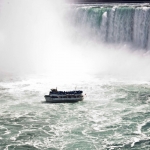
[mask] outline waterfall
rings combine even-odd
[[[79,6],[73,7],[71,14],[72,16],[72,22],[75,26],[80,28],[80,29],[84,30],[92,35],[96,36],[98,38],[102,41],[108,43],[127,43],[133,45],[134,47],[147,50],[150,49],[150,6],[148,5],[129,5],[125,4],[127,5],[114,5],[116,6],[111,5],[105,6],[107,5],[101,6],[102,5],[96,6],[88,6],[90,5],[84,6]]]

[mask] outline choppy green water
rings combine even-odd
[[[2,80],[1,79],[0,86],[0,149],[11,150],[20,150],[49,149],[53,150],[55,149],[69,150],[73,149],[84,150],[126,149],[140,149],[150,149],[150,105],[149,101],[150,91],[150,83],[148,82],[133,81],[127,82],[110,79],[101,79],[91,78],[87,80],[82,80],[78,82],[62,83],[58,84],[60,90],[72,89],[76,86],[87,94],[83,102],[74,103],[46,104],[43,96],[48,93],[50,88],[54,87],[56,82],[48,77],[42,76],[32,76],[23,78]]]

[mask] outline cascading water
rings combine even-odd
[[[96,6],[78,6],[73,8],[71,15],[73,24],[83,29],[88,28],[88,32],[89,32],[94,35],[97,35],[97,39],[99,37],[101,41],[112,43],[126,43],[131,44],[136,47],[144,49],[149,49],[150,33],[150,8],[149,6],[137,5],[119,5],[119,4],[115,6],[108,5],[100,6],[102,5]]]

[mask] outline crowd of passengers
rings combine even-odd
[[[68,95],[64,96],[49,96],[52,98],[79,98],[84,96],[82,95]]]
[[[82,94],[84,92],[82,91],[50,91],[50,94],[57,94],[61,95],[68,94]]]

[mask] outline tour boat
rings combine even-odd
[[[82,99],[84,98],[82,93],[84,92],[79,90],[77,91],[57,91],[57,87],[56,89],[51,89],[51,92],[50,90],[49,95],[46,95],[44,96],[46,100],[46,102],[56,103],[67,102],[76,102],[84,100]]]

